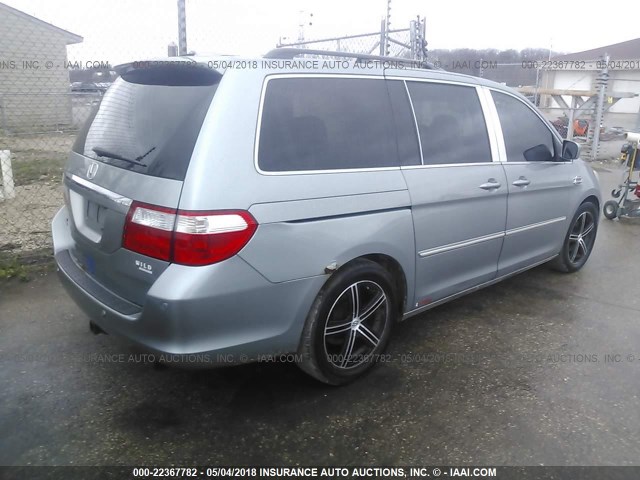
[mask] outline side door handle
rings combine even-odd
[[[524,177],[521,177],[517,180],[516,180],[512,183],[514,186],[523,187],[530,185],[531,181]]]
[[[492,190],[497,189],[501,187],[501,183],[497,181],[493,178],[489,178],[487,182],[480,185],[479,188],[486,190]]]

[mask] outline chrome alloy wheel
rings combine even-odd
[[[572,264],[577,265],[589,255],[590,251],[593,246],[595,238],[595,219],[590,211],[583,211],[575,221],[569,236],[569,250],[568,254],[569,260]]]
[[[352,284],[341,293],[333,304],[328,314],[324,329],[324,347],[327,361],[337,368],[346,369],[354,368],[370,360],[371,356],[378,346],[386,324],[389,320],[389,304],[388,299],[382,287],[373,281],[363,280]]]

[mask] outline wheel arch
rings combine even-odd
[[[580,204],[581,205],[585,203],[593,203],[596,207],[599,212],[600,207],[600,203],[599,198],[595,195],[590,195],[584,199]]]
[[[408,299],[408,289],[407,278],[403,268],[399,261],[389,255],[380,253],[371,253],[362,255],[354,258],[340,266],[337,271],[346,269],[356,261],[363,259],[371,261],[379,265],[387,271],[393,277],[398,299],[397,306],[399,317],[397,318],[401,318],[406,310]]]

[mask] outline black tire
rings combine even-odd
[[[322,382],[333,385],[341,385],[351,382],[373,367],[377,359],[387,346],[393,325],[399,313],[393,277],[385,269],[375,262],[363,259],[358,259],[338,270],[328,281],[319,293],[312,305],[305,324],[298,353],[302,358],[298,365],[302,370]]]
[[[605,203],[603,207],[603,214],[607,219],[612,220],[618,217],[618,208],[619,210],[618,202],[613,200],[610,200],[606,202]]]
[[[597,235],[598,223],[598,209],[592,202],[587,202],[580,205],[575,214],[572,220],[564,241],[562,249],[552,264],[555,269],[566,273],[574,273],[581,269],[586,263],[593,249]]]

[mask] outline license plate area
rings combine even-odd
[[[104,230],[105,218],[107,210],[106,207],[100,205],[92,201],[87,199],[85,209],[85,218],[87,226],[93,230],[102,234],[103,230]]]
[[[102,207],[73,190],[69,189],[69,204],[75,226],[78,231],[86,238],[92,242],[99,243],[102,237],[104,225],[104,211],[100,212]],[[101,215],[103,224],[100,226],[100,219]]]

